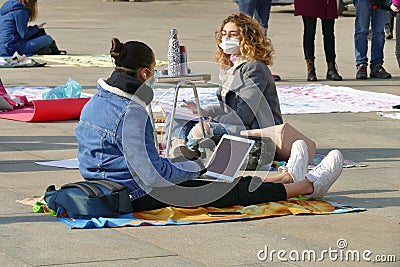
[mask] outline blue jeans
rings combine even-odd
[[[53,40],[51,36],[47,35],[43,35],[29,40],[28,41],[23,51],[23,54],[33,54],[39,50],[43,48],[49,47],[52,44]]]
[[[191,129],[199,122],[197,121],[190,121],[179,119],[175,119],[173,125],[172,135],[172,139],[177,138],[181,139],[185,141],[187,146],[191,148],[195,145],[198,140],[193,137],[192,134]],[[212,135],[220,135],[227,134],[228,132],[223,126],[223,125],[217,122],[208,122],[210,127],[212,131]],[[166,132],[168,133],[169,131],[171,120],[170,116],[167,116],[166,121]],[[205,121],[208,118],[204,118]],[[168,136],[165,137],[168,139]]]
[[[370,67],[373,68],[377,65],[383,65],[385,37],[384,28],[389,12],[381,9],[372,9],[369,0],[356,0],[354,1],[356,12],[355,26],[354,41],[355,49],[356,67],[361,64],[368,65],[368,59],[367,55],[368,49],[368,36],[370,24],[372,29],[371,52]]]
[[[239,0],[237,1],[239,8],[239,12],[241,12],[245,13],[254,18],[258,20],[259,22],[265,29],[267,31],[268,27],[268,23],[270,15],[270,12],[272,0]]]

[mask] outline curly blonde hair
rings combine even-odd
[[[245,59],[249,61],[259,60],[268,65],[272,65],[273,61],[272,57],[274,50],[270,39],[265,36],[265,30],[258,21],[243,13],[236,13],[228,16],[222,23],[215,33],[215,37],[217,41],[218,50],[215,56],[216,61],[226,66],[231,66],[233,65],[230,59],[230,55],[225,53],[219,46],[222,41],[222,32],[225,25],[230,22],[234,23],[239,28],[240,36],[241,36],[240,49],[241,56]]]

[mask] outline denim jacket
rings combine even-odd
[[[78,151],[79,169],[84,179],[108,179],[124,185],[130,190],[132,200],[140,197],[151,192],[152,188],[169,186],[173,184],[177,184],[192,179],[200,174],[201,169],[195,162],[189,161],[177,163],[171,163],[169,159],[159,156],[155,145],[152,124],[145,108],[152,100],[153,94],[151,89],[134,78],[115,71],[108,80],[98,79],[98,91],[83,108],[79,123],[75,130],[78,143]]]

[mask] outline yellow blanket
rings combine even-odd
[[[59,66],[71,66],[94,67],[115,67],[110,55],[72,55],[36,55],[31,58],[40,60],[52,62],[62,64],[64,64]],[[156,66],[162,66],[167,64],[165,61],[156,60]]]
[[[335,210],[335,206],[323,200],[301,200],[291,199],[286,201],[272,202],[262,204],[243,207],[244,206],[235,206],[224,208],[217,208],[209,207],[205,208],[201,207],[195,208],[183,208],[169,207],[150,211],[133,213],[135,218],[145,220],[149,220],[166,221],[170,219],[176,222],[208,221],[215,221],[220,219],[249,218],[262,218],[264,217],[303,214],[327,214]],[[210,212],[239,212],[243,214],[239,215],[232,215],[217,217],[211,217],[207,214]]]

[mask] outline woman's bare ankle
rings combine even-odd
[[[308,180],[309,179],[304,179],[305,187],[305,194],[304,192],[305,196],[307,194],[312,194],[314,191],[313,183]]]
[[[171,140],[171,145],[172,147],[176,146],[180,144],[185,144],[185,141],[182,139],[179,138]]]
[[[287,172],[283,172],[273,176],[267,177],[266,176],[263,180],[263,182],[270,182],[277,183],[288,184],[293,182],[292,176]]]

